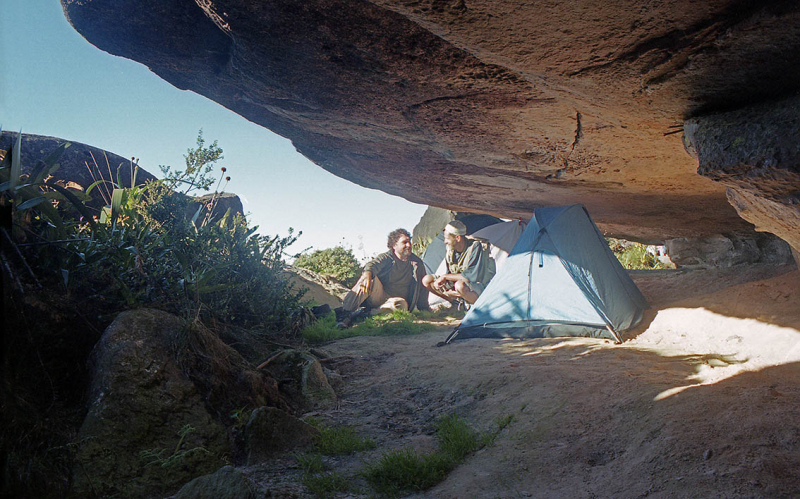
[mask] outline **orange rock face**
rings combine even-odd
[[[607,233],[643,241],[752,230],[726,199],[726,186],[697,174],[698,161],[685,152],[682,139],[684,121],[792,96],[800,84],[800,4],[793,1],[744,2],[731,0],[653,2],[592,0],[519,2],[479,0],[273,1],[242,0],[164,1],[61,0],[70,23],[93,44],[111,53],[140,61],[176,87],[193,90],[292,140],[299,152],[335,175],[421,203],[510,217],[527,216],[536,206],[582,202]],[[743,188],[750,195],[761,196],[757,178]]]

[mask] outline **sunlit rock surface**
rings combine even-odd
[[[726,199],[726,187],[697,174],[698,162],[684,151],[681,139],[683,121],[786,97],[797,91],[800,78],[800,4],[793,1],[744,2],[732,0],[654,2],[550,1],[524,3],[480,0],[270,1],[242,0],[135,0],[61,0],[70,23],[93,44],[110,53],[137,60],[178,88],[193,90],[290,139],[301,153],[335,175],[415,201],[463,211],[486,212],[507,217],[528,216],[536,206],[583,203],[607,233],[641,241],[753,230]],[[761,178],[752,178],[737,191],[760,197]],[[783,216],[761,205],[766,217]]]

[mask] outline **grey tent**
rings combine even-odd
[[[457,329],[446,339],[480,337],[510,337],[521,338],[567,336],[591,336],[619,340],[618,333],[637,324],[648,307],[646,300],[608,246],[604,238],[582,205],[536,209],[532,218],[501,269],[468,312]]]

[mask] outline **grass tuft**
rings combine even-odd
[[[440,446],[440,451],[421,456],[411,449],[406,449],[385,453],[377,463],[368,467],[363,474],[368,483],[378,492],[394,498],[405,492],[425,490],[439,482],[453,469],[471,453],[481,448],[491,441],[492,435],[484,435],[467,425],[464,420],[454,415],[444,417],[438,422],[436,436]]]
[[[481,434],[476,430],[467,425],[465,421],[454,415],[443,417],[438,423],[436,436],[439,441],[441,450],[449,455],[454,459],[458,461],[462,460],[469,454],[477,450],[483,446]]]
[[[318,427],[319,433],[315,442],[315,447],[320,454],[331,455],[343,455],[375,448],[377,446],[371,438],[358,436],[353,429],[348,427],[326,427],[321,425]]]
[[[363,475],[366,480],[377,492],[392,497],[396,497],[406,491],[420,491],[429,488],[442,480],[454,467],[456,463],[448,454],[441,452],[421,456],[411,449],[404,449],[385,453],[377,463],[367,467]]]
[[[344,492],[350,490],[350,482],[344,477],[335,472],[329,473],[316,473],[318,474],[306,473],[302,479],[302,483],[308,488],[311,493],[320,498],[326,498],[330,497],[337,492]]]
[[[319,473],[325,470],[325,465],[322,459],[322,455],[318,453],[304,452],[298,452],[292,455],[305,474],[310,474]]]

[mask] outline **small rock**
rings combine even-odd
[[[706,449],[703,454],[703,458],[704,460],[708,460],[712,457],[713,453],[711,449]]]

